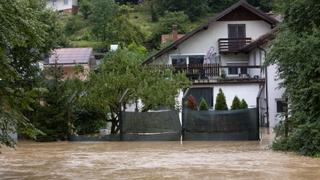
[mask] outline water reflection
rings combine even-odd
[[[16,151],[3,149],[3,154],[0,155],[0,179],[110,179],[319,179],[320,175],[320,160],[295,155],[291,153],[286,153],[274,152],[269,149],[272,137],[264,132],[262,141],[258,142],[158,142],[128,142],[74,143],[66,142],[46,143],[20,142]]]

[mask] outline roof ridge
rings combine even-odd
[[[201,31],[208,28],[210,24],[217,21],[221,18],[240,6],[242,6],[249,10],[251,12],[255,14],[263,19],[269,23],[273,25],[275,25],[280,22],[279,21],[263,12],[255,7],[251,5],[245,0],[241,0],[219,13],[212,18],[210,18],[207,22],[200,25],[198,27],[187,33],[181,38],[173,42],[173,43],[166,47],[160,50],[155,54],[147,58],[143,63],[143,64],[147,64],[151,62],[153,60],[159,57],[168,51],[169,51],[182,43],[200,31]]]

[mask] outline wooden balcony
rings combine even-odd
[[[240,52],[241,49],[247,45],[251,43],[251,38],[222,38],[218,40],[219,51],[221,54],[232,53],[236,53]]]
[[[172,69],[174,73],[180,72],[185,73],[188,78],[195,83],[234,83],[239,82],[237,83],[248,82],[264,82],[264,73],[261,72],[261,66],[245,66],[241,65],[235,66],[222,66],[218,64],[194,64],[190,65],[165,65],[166,68]],[[232,75],[231,73],[232,70]]]

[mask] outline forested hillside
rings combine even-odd
[[[172,25],[177,23],[179,33],[185,33],[207,20],[215,14],[222,11],[239,0],[204,0],[200,1],[188,0],[143,0],[117,0],[116,2],[113,0],[81,0],[80,3],[79,13],[74,15],[66,14],[61,14],[61,18],[64,29],[65,35],[70,41],[70,46],[76,47],[91,46],[97,48],[105,48],[112,44],[119,44],[123,47],[133,43],[145,46],[149,50],[160,49],[160,38],[162,34],[170,33],[172,30]],[[273,5],[272,1],[266,0],[248,0],[248,2],[255,6],[260,8],[265,11],[270,11]]]

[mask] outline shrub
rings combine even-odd
[[[205,111],[209,109],[207,102],[204,98],[201,98],[199,106],[199,110],[201,111]]]
[[[232,103],[231,109],[233,110],[240,109],[241,105],[240,99],[236,96],[235,96]]]
[[[220,87],[219,92],[216,98],[215,109],[216,110],[228,110],[228,107],[226,103],[226,99],[224,94],[222,90],[221,89]]]
[[[72,35],[86,26],[84,21],[82,20],[80,16],[76,15],[72,16],[70,16],[67,21],[65,27],[65,33],[67,36],[71,36]]]
[[[100,128],[106,127],[106,120],[105,122],[106,115],[103,111],[93,106],[85,105],[86,106],[82,106],[75,108],[75,113],[74,111],[75,117],[74,126],[77,134],[83,135],[87,134],[91,134],[98,133]]]
[[[248,105],[246,101],[243,99],[242,100],[240,105],[240,109],[248,109]]]
[[[197,108],[197,103],[195,98],[191,95],[189,97],[188,95],[187,106],[188,108],[194,110],[198,109]]]

